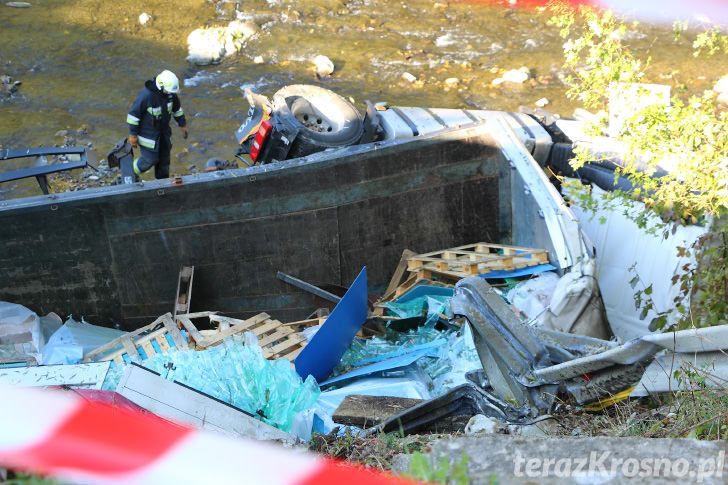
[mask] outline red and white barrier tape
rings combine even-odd
[[[362,485],[377,484],[388,485],[414,483],[401,478],[311,454],[253,440],[233,439],[223,435],[180,426],[153,415],[116,408],[106,403],[86,400],[75,394],[31,388],[0,386],[0,466],[11,469],[27,471],[74,482],[101,484],[185,484],[216,483],[285,485],[332,484]]]
[[[728,24],[728,2],[722,0],[661,0],[560,0],[562,4],[574,7],[584,6],[610,10],[623,15],[646,21],[653,21],[672,24],[675,20],[695,21],[718,24]],[[460,2],[473,3],[488,3],[523,8],[547,7],[553,0],[455,0]]]

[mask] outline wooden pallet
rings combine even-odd
[[[84,355],[83,362],[114,360],[115,363],[120,364],[131,358],[141,359],[141,352],[148,358],[159,353],[164,354],[173,346],[179,349],[189,349],[189,343],[182,334],[172,318],[171,313],[166,313],[147,326],[121,336],[104,345],[93,350]],[[172,339],[172,345],[168,342]],[[156,342],[158,349],[154,347]]]
[[[196,350],[203,350],[221,342],[224,338],[249,331],[255,335],[266,359],[273,360],[284,358],[293,361],[307,343],[306,339],[300,334],[299,330],[309,326],[320,324],[325,318],[314,318],[296,322],[284,323],[271,318],[267,313],[260,313],[246,320],[242,320],[224,316],[211,312],[201,312],[193,314],[178,315],[178,322],[187,330],[194,341]],[[217,326],[217,329],[199,331],[191,320],[199,317],[208,317],[212,327]]]
[[[511,270],[548,263],[548,252],[544,250],[485,243],[476,243],[439,251],[412,256],[408,258],[408,271],[416,273],[420,279],[432,279],[432,275],[458,279],[473,275],[485,274],[495,270]]]

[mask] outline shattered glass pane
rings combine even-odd
[[[222,344],[200,351],[173,351],[165,355],[156,355],[141,362],[143,366],[156,372],[166,379],[181,383],[260,417],[265,422],[289,432],[296,412],[312,407],[321,393],[315,380],[310,376],[303,382],[288,360],[282,359],[272,361],[266,360],[259,346],[245,346],[240,336],[232,336],[225,339]],[[107,375],[103,389],[115,389],[125,366],[114,366]]]

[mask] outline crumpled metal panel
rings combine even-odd
[[[457,283],[451,303],[453,315],[465,316],[474,329],[473,338],[482,364],[491,386],[499,397],[517,406],[527,405],[532,406],[541,401],[539,396],[530,392],[528,388],[551,383],[539,378],[535,373],[536,369],[546,367],[551,363],[548,350],[530,331],[529,327],[523,325],[499,294],[482,278],[474,276],[462,279]]]
[[[728,324],[714,327],[688,329],[680,331],[646,335],[641,338],[667,350],[655,359],[647,368],[636,387],[630,395],[634,397],[646,396],[651,393],[694,390],[696,377],[707,387],[725,387],[728,382]],[[676,376],[682,373],[684,377],[679,380]]]
[[[527,405],[533,415],[549,409],[559,388],[571,393],[582,404],[622,390],[638,379],[642,372],[642,365],[650,360],[662,347],[648,340],[637,339],[618,346],[611,342],[562,332],[531,327],[520,321],[500,295],[496,293],[484,279],[473,276],[460,280],[456,285],[451,305],[454,317],[463,316],[474,329],[474,341],[489,384],[498,397],[516,406]]]
[[[657,393],[698,390],[701,385],[724,388],[728,383],[728,356],[723,350],[713,352],[689,353],[674,353],[670,352],[659,356],[648,366],[634,390],[630,393],[630,397],[642,397],[653,393]],[[679,375],[684,372],[684,378],[678,379],[675,375]],[[699,377],[702,384],[697,384],[695,377]],[[688,378],[689,375],[695,376],[692,379]]]
[[[659,346],[639,339],[635,339],[625,344],[603,352],[582,357],[548,367],[544,369],[540,369],[535,372],[541,379],[559,381],[601,370],[614,365],[631,365],[651,359],[659,350]]]
[[[709,352],[724,349],[728,349],[728,325],[722,325],[713,327],[689,329],[673,332],[649,334],[642,337],[643,340],[655,343],[661,347],[669,350],[673,350],[677,352]]]

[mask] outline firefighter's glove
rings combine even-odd
[[[129,135],[127,140],[130,145],[134,148],[138,148],[138,137],[135,135]]]
[[[184,127],[181,127],[182,135],[183,133],[183,138],[186,139],[188,138],[188,128],[186,126],[182,126]]]

